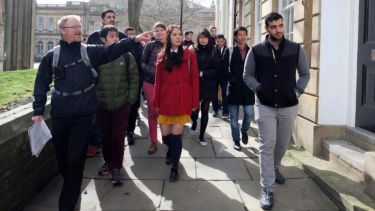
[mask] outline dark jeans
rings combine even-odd
[[[80,116],[68,118],[52,118],[52,138],[54,147],[56,152],[56,156],[60,173],[62,174],[64,181],[59,200],[59,211],[69,211],[74,210],[74,208],[80,195],[82,179],[85,161],[85,153],[86,153],[91,134],[91,122],[93,115],[86,115],[84,116]]]
[[[228,114],[227,94],[227,88],[228,82],[226,81],[221,81],[218,86],[220,86],[221,89],[222,101],[223,110],[223,114]],[[218,98],[216,98],[216,99],[212,101],[212,106],[215,113],[218,113],[219,109]]]
[[[138,92],[138,96],[137,100],[134,105],[133,104],[130,110],[128,122],[127,132],[129,133],[133,133],[135,129],[136,125],[136,121],[139,114],[138,115],[138,111],[140,107],[140,92],[141,88],[140,86]]]
[[[199,110],[199,108],[191,114],[191,118],[193,122],[191,129],[196,130],[197,125],[197,121],[199,114],[200,109],[201,111],[201,119],[200,132],[199,139],[203,139],[204,138],[204,134],[207,127],[209,117],[208,117],[210,101],[203,100],[205,101],[201,101],[200,108]]]
[[[115,169],[121,169],[122,167],[124,152],[124,142],[126,134],[127,127],[129,114],[131,105],[127,103],[117,110],[114,111],[98,110],[97,115],[97,119],[102,132],[103,141],[102,142],[102,152],[105,162],[110,163],[110,168]]]
[[[97,121],[96,114],[94,114],[91,124],[92,132],[92,134],[89,145],[93,146],[97,148],[101,148],[101,142],[102,136],[100,128]]]

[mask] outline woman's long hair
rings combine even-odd
[[[183,44],[182,42],[180,46],[178,46],[178,50],[177,55],[172,55],[171,50],[172,47],[171,36],[174,29],[178,29],[181,33],[182,35],[182,31],[181,28],[177,25],[169,25],[167,28],[165,42],[164,41],[164,46],[161,52],[160,51],[161,61],[158,62],[162,62],[166,63],[166,67],[167,71],[171,71],[170,67],[169,66],[167,70],[167,67],[170,62],[174,62],[173,63],[172,65],[176,64],[178,65],[182,63],[184,50],[183,49]]]

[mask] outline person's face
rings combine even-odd
[[[200,36],[198,40],[200,45],[205,46],[207,45],[209,40],[208,39],[208,38],[204,36]]]
[[[107,45],[110,45],[114,43],[119,41],[119,33],[115,31],[109,31],[105,39],[103,38],[101,38],[102,42],[103,42]]]
[[[224,46],[225,42],[224,38],[217,38],[216,41],[216,46],[220,48]]]
[[[107,25],[115,25],[115,21],[116,17],[114,13],[110,12],[106,13],[104,18],[102,19],[102,23],[104,26]]]
[[[156,27],[155,30],[155,39],[161,42],[163,42],[165,38],[166,32],[166,30],[160,27]]]
[[[214,36],[212,37],[216,36],[217,30],[217,28],[211,28],[210,30],[211,36]]]
[[[82,40],[82,28],[81,24],[77,19],[73,18],[69,18],[64,25],[60,30],[63,40],[64,40],[69,43],[76,42],[81,42]]]
[[[136,31],[134,30],[128,30],[126,34],[129,38],[137,36],[136,35]]]
[[[247,35],[245,31],[238,31],[237,36],[236,35],[235,39],[237,43],[237,44],[242,45],[246,43],[246,41]]]
[[[284,29],[283,19],[279,19],[271,22],[268,22],[268,26],[265,26],[266,31],[268,32],[271,38],[271,39],[276,40],[281,40],[283,38],[285,30]]]
[[[176,28],[174,28],[171,33],[170,38],[171,43],[172,47],[172,48],[176,48],[182,44],[182,36],[183,38],[182,31],[180,29]]]
[[[189,33],[186,37],[187,40],[191,41],[193,38],[193,33]]]

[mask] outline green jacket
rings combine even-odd
[[[133,105],[136,101],[138,93],[139,81],[139,75],[137,66],[136,62],[134,58],[131,53],[127,53],[115,60],[109,63],[103,65],[99,67],[99,78],[97,90],[98,104],[98,108],[102,110],[109,110],[111,111],[119,109],[122,106],[127,103]]]

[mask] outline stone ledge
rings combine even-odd
[[[375,152],[366,152],[365,155],[364,165],[365,177],[365,185],[364,192],[374,199],[375,201],[375,164],[374,166],[375,160]]]
[[[375,151],[375,134],[373,133],[360,128],[352,127],[348,127],[345,129],[346,135],[346,139],[354,143],[364,149],[368,151]]]

